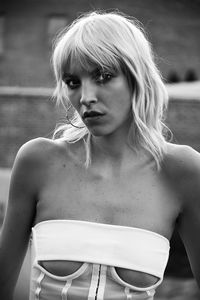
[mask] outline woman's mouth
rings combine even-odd
[[[85,111],[83,114],[83,119],[86,120],[90,120],[97,119],[103,116],[104,114],[100,112],[92,110],[93,111]]]

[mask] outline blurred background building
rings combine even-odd
[[[81,13],[89,10],[98,9],[118,9],[139,19],[143,24],[157,54],[156,60],[166,80],[183,80],[190,76],[195,76],[200,77],[199,45],[200,41],[199,35],[200,24],[199,17],[200,9],[200,5],[198,0],[132,0],[37,0],[1,0],[0,17],[0,57],[1,61],[0,78],[0,85],[43,87],[52,87],[54,82],[50,62],[52,42],[59,30],[69,23]]]
[[[166,121],[174,136],[174,142],[190,145],[200,152],[200,87],[199,83],[200,71],[200,0],[105,0],[1,0],[0,5],[0,211],[1,223],[3,218],[8,191],[8,185],[10,177],[10,170],[19,147],[28,140],[40,136],[51,137],[56,124],[64,119],[61,108],[56,108],[51,95],[55,84],[51,64],[51,57],[53,42],[57,34],[61,30],[82,12],[99,9],[118,9],[123,12],[136,17],[143,25],[156,53],[155,59],[166,83],[170,97],[169,107]],[[175,232],[172,241],[171,257],[166,272],[167,278],[160,290],[156,299],[196,300],[200,298],[195,285],[184,248],[176,232]],[[27,285],[20,283],[15,298],[21,300],[27,299]],[[28,254],[21,277],[23,282],[29,271]]]

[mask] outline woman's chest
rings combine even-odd
[[[52,176],[47,182],[45,186],[41,191],[38,203],[38,213],[36,221],[37,222],[47,219],[74,219],[98,222],[101,223],[116,224],[124,226],[129,226],[146,228],[151,230],[158,231],[162,234],[169,235],[172,229],[173,223],[179,211],[179,203],[176,195],[171,188],[170,185],[161,178],[152,174],[130,174],[121,178],[102,178],[95,176],[83,176],[83,174],[70,174],[63,176],[65,174],[57,174],[57,176]]]
[[[166,182],[152,174],[129,174],[120,178],[103,178],[96,176],[84,176],[84,174],[66,174],[58,173],[53,175],[47,181],[39,196],[37,214],[35,222],[36,223],[46,220],[56,219],[77,220],[141,228],[156,232],[170,239],[173,228],[174,221],[178,213],[178,203],[177,198]],[[149,274],[122,269],[118,268],[117,271],[121,278],[127,282],[141,286],[154,284],[157,279]],[[42,262],[43,266],[54,274],[66,275],[71,273],[78,267],[76,262],[63,261],[61,262]]]

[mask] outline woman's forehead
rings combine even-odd
[[[90,62],[85,60],[86,61],[82,62],[77,59],[72,59],[64,68],[64,72],[70,73],[73,74],[88,73],[92,72],[95,69],[100,67],[97,64],[93,63]]]

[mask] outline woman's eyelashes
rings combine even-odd
[[[79,79],[77,78],[79,77],[69,76],[65,76],[67,77],[63,77],[63,82],[69,87],[67,88],[74,89],[75,89],[79,87],[81,83]]]
[[[99,70],[96,73],[95,71],[94,77],[95,81],[100,84],[105,84],[111,80],[114,76],[111,72]]]
[[[112,79],[114,76],[114,74],[110,73],[112,72],[97,70],[94,71],[96,72],[92,72],[91,76],[91,80],[95,82],[97,84],[105,84],[112,80]],[[79,88],[81,84],[81,79],[77,76],[69,75],[63,77],[63,82],[69,87],[67,88],[74,89]]]

